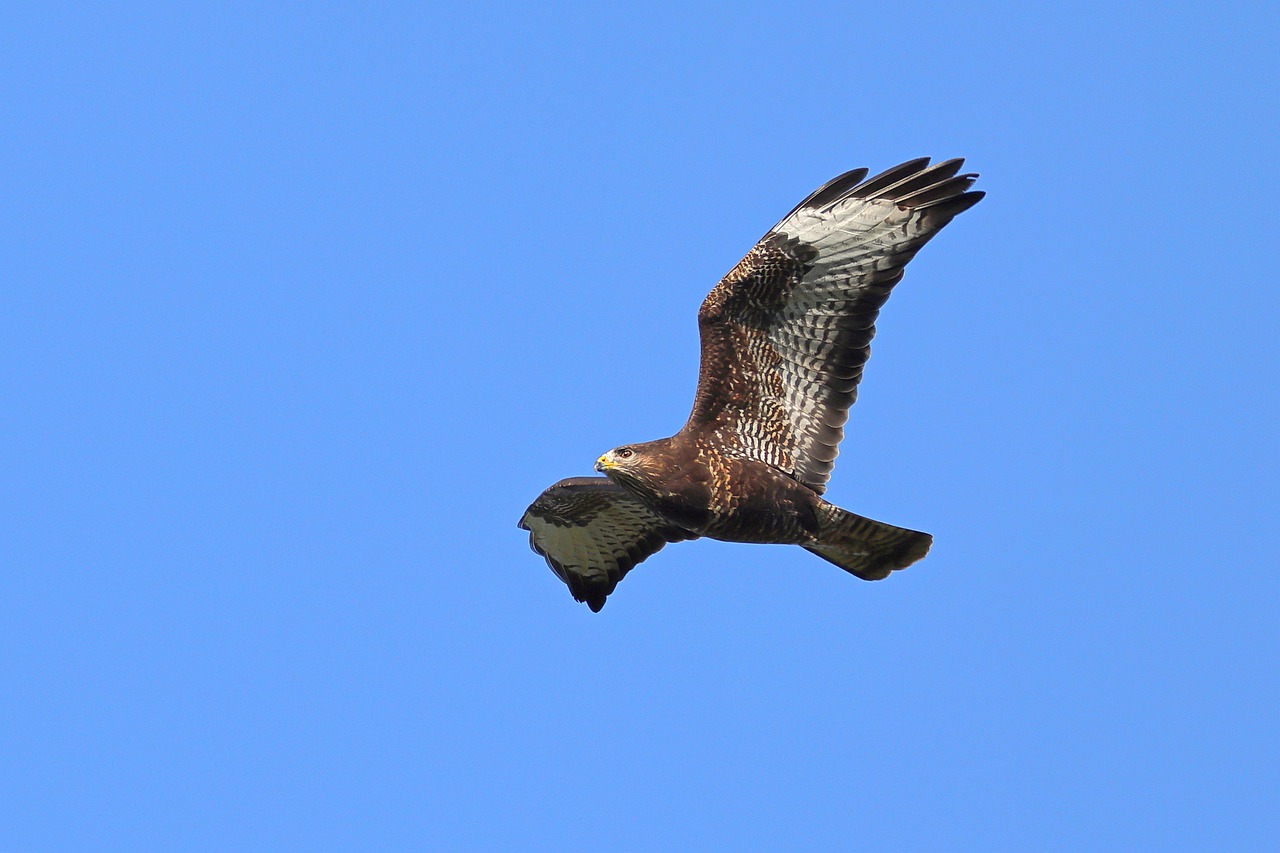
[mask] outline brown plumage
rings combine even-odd
[[[574,596],[597,612],[626,572],[668,543],[703,536],[727,541],[798,544],[859,577],[875,581],[922,558],[929,551],[931,536],[862,518],[822,499],[870,348],[876,316],[913,255],[952,218],[981,200],[983,193],[968,190],[977,175],[960,173],[961,159],[931,165],[921,157],[866,180],[867,169],[848,172],[820,187],[771,229],[707,296],[699,313],[701,367],[692,413],[683,428],[671,438],[619,447],[600,457],[595,468],[607,477],[565,479],[545,491],[521,517],[520,526]]]

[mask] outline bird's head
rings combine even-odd
[[[663,479],[671,474],[672,459],[667,451],[671,440],[663,439],[644,443],[622,445],[607,452],[598,458],[595,465],[595,470],[606,475],[621,486],[644,489],[656,487]]]
[[[635,445],[623,445],[608,451],[597,459],[595,466],[595,471],[614,477],[620,476],[625,477],[629,474],[633,474],[643,465],[643,448]]]

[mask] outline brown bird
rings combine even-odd
[[[545,490],[523,515],[518,526],[529,531],[531,548],[543,556],[574,597],[598,612],[625,573],[668,543],[704,537],[735,542],[797,544],[862,579],[878,580],[925,557],[933,537],[855,515],[822,499],[870,348],[876,317],[914,254],[955,216],[977,203],[985,193],[969,190],[977,174],[959,174],[963,159],[930,164],[920,157],[865,181],[867,169],[848,171],[819,188],[777,223],[707,296],[700,309],[701,367],[692,413],[683,428],[670,438],[618,447],[599,457],[594,468],[607,476],[564,479]]]

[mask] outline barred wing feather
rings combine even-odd
[[[661,519],[606,477],[578,477],[561,480],[543,492],[520,519],[519,526],[530,532],[530,547],[544,557],[553,571],[568,587],[575,600],[586,603],[596,613],[603,607],[606,598],[630,569],[669,543],[698,537]]]
[[[837,177],[810,195],[763,237],[708,295],[699,313],[702,361],[693,411],[684,430],[778,468],[819,492],[824,492],[870,348],[878,313],[913,255],[954,217],[980,200],[984,193],[968,191],[977,175],[958,175],[963,160],[954,159],[931,166],[921,157],[865,181],[866,170],[856,170]]]

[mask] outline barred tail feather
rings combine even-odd
[[[922,559],[928,552],[932,543],[931,535],[878,522],[855,514],[826,503],[820,510],[821,532],[819,542],[804,548],[864,580],[877,580],[885,578],[894,570],[905,568]]]

